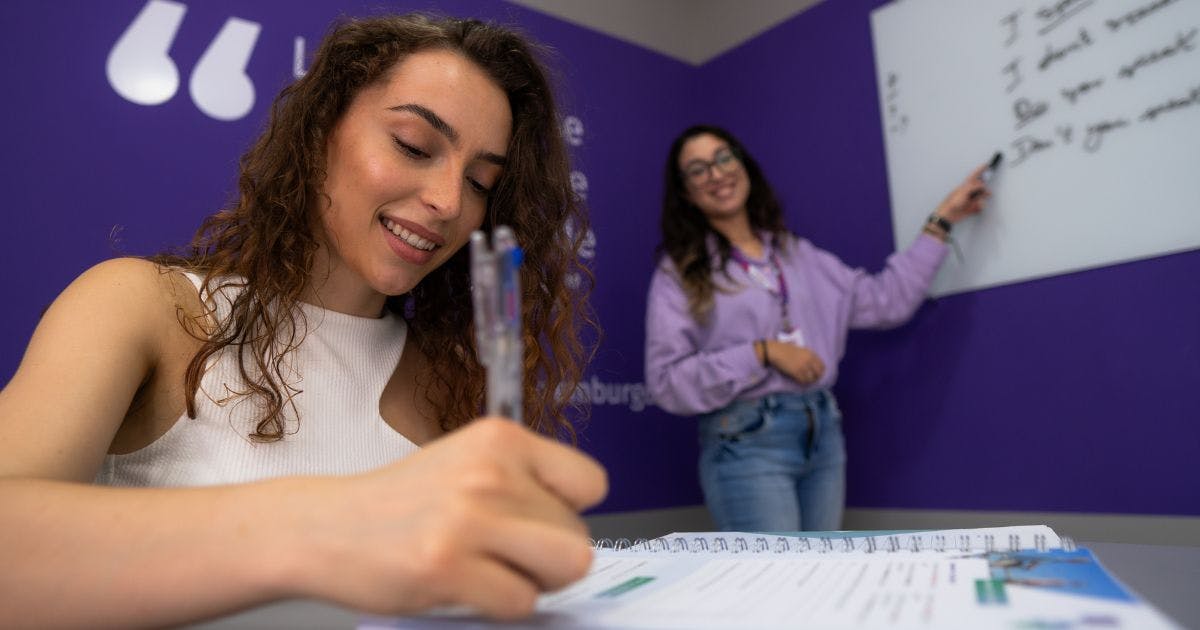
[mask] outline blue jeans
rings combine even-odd
[[[699,417],[701,451],[699,465],[700,479],[707,506],[719,529],[725,531],[761,531],[840,530],[845,494],[845,448],[841,425],[841,414],[831,393],[825,389],[801,394],[773,394],[754,400],[736,401],[727,407]]]

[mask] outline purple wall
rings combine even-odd
[[[1189,290],[1200,264],[1195,252],[941,299],[923,308],[912,324],[894,332],[853,334],[839,385],[850,444],[850,505],[864,507],[928,507],[1200,514],[1200,491],[1183,457],[1200,445],[1199,413],[1184,408],[1184,387],[1200,383],[1200,292]],[[645,406],[641,372],[645,292],[654,260],[662,162],[668,143],[681,128],[703,120],[728,125],[756,152],[785,203],[792,228],[855,265],[877,269],[893,247],[867,13],[878,1],[830,0],[698,69],[579,27],[504,3],[464,0],[435,3],[440,12],[514,22],[558,51],[565,113],[580,118],[584,130],[574,155],[593,215],[595,302],[606,336],[584,388],[599,398],[580,443],[609,467],[613,490],[599,512],[698,504],[693,423]],[[261,128],[270,99],[291,76],[293,37],[304,36],[311,50],[334,15],[370,13],[380,3],[192,0],[170,53],[180,69],[181,90],[163,105],[145,106],[128,102],[110,87],[103,68],[110,49],[147,0],[22,2],[0,4],[1,41],[5,148],[1,154],[11,244],[0,255],[0,294],[5,296],[0,344],[0,384],[11,376],[42,309],[85,267],[118,253],[143,254],[186,242],[198,222],[233,193],[237,158]],[[200,113],[187,92],[188,73],[231,15],[263,25],[247,70],[257,89],[252,113],[231,123]],[[389,2],[394,11],[432,8],[434,2]]]

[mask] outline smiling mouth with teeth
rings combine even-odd
[[[434,243],[417,235],[386,218],[382,218],[381,221],[385,228],[407,244],[417,249],[424,251],[431,251],[438,247]]]

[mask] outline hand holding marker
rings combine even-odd
[[[955,240],[951,238],[950,234],[955,222],[981,211],[985,200],[979,198],[988,193],[987,185],[994,176],[1003,158],[1003,153],[996,151],[986,166],[976,169],[963,183],[956,187],[927,219],[926,230],[933,230],[932,234],[952,246],[957,259],[961,264],[964,260]]]
[[[985,185],[989,183],[1002,161],[1004,155],[998,150],[993,156],[988,165],[980,175],[980,179]],[[979,188],[971,193],[970,198],[973,199],[984,193],[984,188]]]
[[[523,254],[510,227],[497,225],[493,233],[493,249],[489,249],[486,235],[479,230],[471,234],[471,266],[475,329],[478,356],[487,373],[486,415],[503,416],[522,422],[523,358],[521,296],[519,274]]]

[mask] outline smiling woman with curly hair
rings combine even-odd
[[[0,578],[0,608],[38,627],[174,625],[281,598],[312,597],[385,615],[460,603],[504,619],[529,612],[539,591],[560,587],[586,571],[591,553],[578,512],[602,499],[607,481],[595,461],[555,440],[575,437],[565,412],[587,357],[577,329],[593,323],[584,295],[566,284],[571,274],[589,277],[576,256],[587,221],[571,190],[554,100],[536,46],[512,30],[477,21],[411,15],[343,21],[326,36],[307,74],[279,94],[265,131],[241,161],[238,199],[204,222],[188,250],[149,258],[109,260],[85,272],[61,294],[40,322],[19,370],[0,397],[0,555],[13,562]],[[510,225],[523,248],[524,428],[507,419],[481,418],[485,376],[474,346],[466,242],[474,230]],[[60,606],[63,589],[71,591],[72,606]]]

